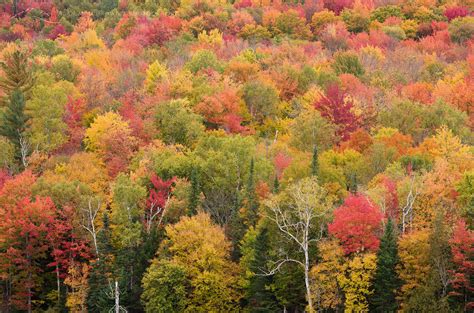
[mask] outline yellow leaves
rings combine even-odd
[[[89,186],[94,193],[105,194],[105,191],[108,185],[108,177],[106,172],[104,163],[93,154],[82,152],[74,154],[67,163],[59,163],[55,168],[53,172],[47,172],[42,176],[44,177],[52,182],[57,182],[58,180],[71,181],[78,181]]]
[[[367,296],[371,295],[374,292],[370,290],[372,277],[376,268],[376,254],[366,254],[364,255],[357,255],[345,263],[343,267],[344,273],[337,276],[337,280],[345,293],[345,312],[364,312],[368,311],[368,301]]]
[[[84,53],[84,58],[87,65],[102,72],[105,75],[109,75],[113,76],[114,66],[111,61],[111,54],[109,50],[101,50],[95,49]]]
[[[222,46],[223,42],[222,34],[218,29],[214,29],[208,32],[204,31],[202,32],[198,35],[198,39],[199,43],[207,45],[219,47]]]
[[[91,29],[87,29],[82,33],[73,32],[71,35],[62,37],[63,44],[66,49],[74,51],[91,49],[95,48],[104,49],[105,45],[103,41],[99,38],[95,30]]]
[[[112,112],[108,112],[104,114],[97,117],[91,125],[86,131],[86,135],[84,141],[86,148],[90,151],[94,151],[102,154],[106,152],[106,144],[105,139],[116,134],[123,134],[125,140],[134,140],[131,134],[131,130],[127,122],[122,120],[121,116],[116,113]]]
[[[70,289],[67,295],[66,305],[72,313],[81,312],[87,312],[87,299],[89,288],[88,280],[90,267],[85,263],[81,264],[77,263],[73,263],[69,268],[68,275],[64,281],[64,282]]]
[[[165,66],[161,64],[161,63],[157,60],[152,63],[151,63],[146,71],[146,78],[144,83],[146,91],[150,93],[152,93],[156,87],[157,83],[164,79],[168,76],[168,72]]]
[[[401,289],[401,293],[400,297],[403,304],[410,296],[412,291],[416,288],[424,284],[428,277],[428,274],[430,270],[430,261],[429,252],[430,248],[429,243],[429,230],[418,230],[420,231],[413,232],[403,236],[399,241],[399,250],[400,264],[397,269],[400,278],[405,282]]]
[[[342,300],[342,293],[336,277],[342,274],[344,269],[343,265],[344,261],[344,254],[342,249],[336,240],[321,241],[318,247],[321,258],[318,264],[311,269],[310,275],[312,279],[315,303],[319,303],[322,309],[336,309],[340,304]]]
[[[449,128],[444,126],[438,129],[435,136],[425,140],[419,147],[422,153],[426,153],[434,159],[443,159],[449,162],[451,166],[461,171],[474,167],[474,156],[469,146],[462,144],[461,140],[456,136],[452,132]]]
[[[166,231],[168,238],[169,251],[173,254],[172,260],[188,269],[192,275],[196,275],[200,272],[207,271],[223,270],[228,262],[227,257],[230,250],[230,244],[226,238],[221,227],[213,224],[209,216],[204,213],[200,213],[193,217],[183,217],[177,224],[167,226]]]

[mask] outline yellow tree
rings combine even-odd
[[[85,263],[82,264],[76,263],[70,266],[68,271],[68,275],[64,281],[66,285],[70,287],[71,290],[68,294],[66,302],[66,306],[69,308],[70,312],[77,313],[82,313],[87,312],[87,297],[89,289],[88,281],[89,273],[89,265]]]
[[[338,275],[344,272],[344,252],[336,240],[328,240],[320,242],[318,249],[321,259],[311,270],[311,276],[313,284],[313,294],[316,310],[322,309],[324,310],[331,309],[335,310],[336,308],[342,304],[342,291],[337,279]]]
[[[222,228],[213,224],[208,214],[202,212],[192,217],[183,217],[177,224],[166,226],[166,234],[168,238],[163,242],[158,255],[162,256],[154,259],[143,279],[144,292],[142,298],[147,312],[166,312],[166,307],[171,309],[179,307],[186,312],[232,312],[237,310],[237,305],[240,295],[236,287],[238,283],[237,273],[239,272],[238,265],[230,261],[230,243],[226,238]],[[182,294],[179,299],[175,297],[175,293]]]
[[[401,301],[401,307],[404,308],[416,289],[425,284],[428,278],[430,270],[430,249],[429,238],[430,234],[428,230],[419,230],[402,236],[399,242],[399,250],[400,264],[397,269],[399,276],[404,282],[400,292],[399,298]]]
[[[371,281],[376,269],[376,254],[366,254],[364,255],[355,255],[352,259],[347,261],[343,266],[344,272],[337,276],[337,280],[345,294],[345,312],[368,312],[368,301],[367,297],[374,293],[371,289]]]

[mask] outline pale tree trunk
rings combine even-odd
[[[312,296],[310,273],[311,260],[310,251],[310,243],[319,241],[322,237],[325,226],[325,220],[333,205],[329,199],[325,190],[320,187],[315,180],[311,179],[300,182],[289,191],[293,202],[281,206],[278,200],[269,202],[269,208],[273,212],[273,216],[267,217],[274,222],[280,231],[285,237],[298,246],[303,253],[303,260],[289,257],[287,252],[285,257],[273,263],[273,265],[270,270],[263,270],[263,274],[257,274],[268,276],[280,271],[281,267],[288,262],[292,262],[300,265],[304,271],[305,289],[306,297],[308,304],[307,311],[311,313],[315,312]]]
[[[97,203],[97,207],[96,208],[92,208],[92,198],[90,198],[88,202],[88,207],[89,208],[81,210],[83,211],[83,222],[82,227],[89,232],[93,240],[94,247],[96,255],[96,258],[99,259],[99,252],[98,248],[97,239],[98,230],[96,230],[95,223],[98,213],[100,209],[100,202]]]

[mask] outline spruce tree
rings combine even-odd
[[[279,180],[277,175],[275,175],[273,186],[273,190],[272,190],[274,194],[278,193],[279,191]]]
[[[247,293],[247,299],[250,312],[274,312],[278,311],[278,303],[276,297],[270,289],[273,282],[273,276],[258,275],[261,271],[261,269],[265,267],[268,260],[268,252],[270,249],[268,231],[266,228],[262,228],[256,236],[254,250],[254,258],[250,264],[249,268],[252,272],[258,274],[251,277]]]
[[[399,261],[396,235],[394,231],[394,226],[392,221],[390,218],[386,225],[384,234],[381,240],[380,247],[377,256],[377,268],[373,280],[373,284],[374,292],[370,299],[371,312],[396,312],[397,308],[396,293],[401,284],[401,282],[396,271],[396,267]]]
[[[33,85],[34,79],[32,74],[32,70],[28,63],[28,57],[26,53],[17,50],[11,54],[7,55],[6,60],[0,63],[0,67],[4,73],[0,78],[0,88],[6,96],[3,100],[4,103],[8,103],[8,99],[9,99],[15,90],[19,91],[25,95],[29,92]]]
[[[200,195],[200,187],[198,173],[197,168],[193,167],[190,177],[191,188],[188,203],[189,201],[188,215],[191,216],[197,214],[197,209],[199,205]]]
[[[246,200],[247,214],[248,226],[255,226],[257,219],[259,203],[256,195],[255,186],[255,176],[254,161],[252,158],[250,165],[249,175],[247,184],[246,189]]]
[[[313,176],[317,176],[318,174],[319,169],[318,156],[318,152],[317,147],[315,144],[313,151],[311,166],[311,175]]]
[[[1,114],[0,117],[0,135],[5,137],[15,146],[16,152],[16,157],[18,160],[21,156],[21,148],[20,139],[26,129],[28,120],[28,116],[24,113],[25,105],[25,99],[23,93],[19,90],[14,90],[9,99],[7,106]]]
[[[113,270],[114,265],[113,262],[113,250],[111,242],[111,232],[108,214],[104,212],[103,219],[103,228],[98,234],[97,238],[99,254],[98,258],[93,262],[89,277],[89,289],[87,301],[89,312],[102,312],[105,308],[109,308],[113,306],[113,300],[105,293],[109,291],[109,287],[112,282]]]

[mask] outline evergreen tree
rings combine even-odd
[[[192,216],[197,214],[197,209],[199,205],[200,195],[200,188],[198,172],[195,166],[192,170],[190,177],[191,187],[191,189],[188,202],[189,202],[188,215]]]
[[[311,175],[313,176],[317,176],[318,174],[319,169],[318,156],[318,150],[316,145],[315,144],[313,151],[311,166]]]
[[[110,299],[106,293],[109,291],[109,287],[112,282],[113,270],[113,249],[111,243],[111,234],[109,218],[107,213],[104,213],[103,218],[103,228],[98,234],[97,238],[100,256],[93,262],[89,278],[89,288],[87,303],[90,312],[101,312],[106,308],[111,308],[113,305],[113,299]]]
[[[275,175],[273,186],[273,193],[275,194],[279,192],[279,180],[277,175]]]
[[[16,157],[18,160],[21,156],[21,146],[20,141],[21,137],[26,129],[28,120],[28,116],[24,113],[25,103],[25,99],[23,94],[19,89],[14,90],[10,97],[8,104],[0,116],[0,135],[5,137],[15,146],[16,152]]]
[[[33,86],[34,81],[31,68],[28,63],[28,57],[26,53],[17,50],[7,56],[5,61],[0,63],[0,67],[4,73],[0,78],[0,89],[4,92],[6,96],[3,100],[4,103],[8,103],[9,98],[13,93],[14,91],[18,91],[26,95]]]
[[[249,174],[248,180],[246,188],[246,200],[247,214],[248,226],[255,226],[258,216],[258,209],[259,205],[255,190],[255,178],[254,161],[255,160],[251,159]]]
[[[373,280],[373,284],[374,292],[370,299],[371,312],[397,312],[397,307],[396,294],[397,290],[401,285],[401,281],[398,276],[396,271],[396,267],[399,261],[398,253],[397,240],[392,220],[390,218],[386,225],[384,234],[381,240],[380,247],[377,256],[377,268]]]
[[[250,279],[249,285],[246,296],[250,312],[273,312],[278,311],[278,303],[276,297],[270,289],[273,282],[273,276],[253,275]],[[259,274],[262,268],[264,268],[269,258],[268,255],[270,249],[268,231],[266,228],[262,228],[256,237],[254,248],[254,258],[250,263],[249,270],[254,273]]]

